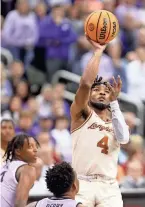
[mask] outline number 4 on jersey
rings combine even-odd
[[[108,137],[107,136],[103,137],[97,144],[97,148],[98,147],[102,148],[101,153],[108,154]]]

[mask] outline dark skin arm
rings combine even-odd
[[[18,183],[17,187],[16,192],[15,207],[25,207],[27,203],[28,198],[30,189],[31,189],[36,179],[36,169],[34,167],[27,165],[20,167],[17,172],[16,176],[18,179]]]
[[[88,105],[91,88],[92,85],[94,81],[97,76],[98,72],[98,68],[100,61],[101,57],[106,46],[103,46],[88,39],[88,40],[92,45],[95,51],[94,55],[88,63],[87,67],[84,72],[81,79],[79,86],[79,88],[76,93],[75,99],[72,104],[71,107],[71,117],[72,121],[71,128],[72,130],[80,126],[84,121],[84,120],[82,117],[82,113],[85,113],[87,119],[91,111],[90,107]]]

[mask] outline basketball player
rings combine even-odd
[[[120,91],[122,83],[119,76],[117,82],[113,77],[113,85],[107,82],[103,82],[101,78],[94,80],[97,76],[100,59],[106,46],[103,46],[89,40],[95,51],[93,57],[89,62],[80,82],[79,88],[76,94],[75,99],[71,107],[71,125],[73,144],[73,158],[72,165],[77,174],[80,181],[80,190],[78,194],[78,200],[88,207],[122,207],[123,205],[120,191],[116,181],[118,153],[120,148],[120,144],[126,144],[129,140],[129,131],[119,107],[117,99]]]
[[[45,198],[37,202],[30,203],[27,207],[50,207],[48,206],[55,207],[82,207],[84,206],[80,203],[77,203],[75,200],[75,195],[77,194],[79,187],[79,182],[77,178],[76,174],[73,169],[68,163],[64,162],[57,164],[51,168],[49,168],[46,174],[46,183],[48,190],[50,190],[53,194],[54,196],[50,198]]]
[[[36,180],[38,175],[37,171],[38,165],[41,165],[41,162],[37,163],[37,149],[39,145],[39,144],[34,138],[29,136],[25,134],[21,134],[14,137],[11,142],[9,142],[7,149],[5,153],[6,159],[6,164],[2,167],[0,175],[1,185],[1,203],[3,207],[22,207],[26,206],[28,197],[29,191],[33,185],[35,180]],[[27,163],[34,163],[33,166]],[[35,169],[35,165],[37,165],[36,167]]]

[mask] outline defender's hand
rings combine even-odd
[[[120,76],[118,76],[117,80],[117,82],[113,76],[112,80],[113,78],[113,85],[111,86],[112,85],[108,82],[107,81],[107,85],[111,92],[110,95],[110,102],[117,100],[118,97],[120,92],[121,92],[122,84],[122,82]]]
[[[106,45],[102,45],[98,43],[97,43],[89,38],[90,37],[86,35],[88,34],[85,34],[87,39],[90,43],[95,51],[101,51],[103,54],[104,49],[105,51]]]

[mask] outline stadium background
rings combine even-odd
[[[45,164],[40,178],[30,192],[30,201],[48,194],[44,181],[44,176],[46,168],[52,164],[64,160],[71,162],[70,116],[69,111],[70,105],[73,99],[82,73],[93,52],[91,47],[85,38],[83,26],[85,18],[91,11],[99,9],[105,9],[111,11],[117,16],[120,23],[120,32],[117,38],[109,44],[101,60],[99,71],[99,75],[103,76],[105,80],[109,80],[114,74],[115,78],[119,73],[123,82],[122,92],[119,98],[121,108],[126,121],[130,128],[131,134],[131,141],[121,149],[118,164],[118,174],[117,178],[120,184],[126,207],[136,207],[145,206],[145,123],[144,119],[145,115],[145,0],[57,0],[23,0],[17,1],[11,0],[1,0],[1,11],[1,110],[2,118],[12,118],[16,126],[15,132],[26,132],[35,137],[39,140],[41,147],[39,151],[39,155],[43,160]]]

